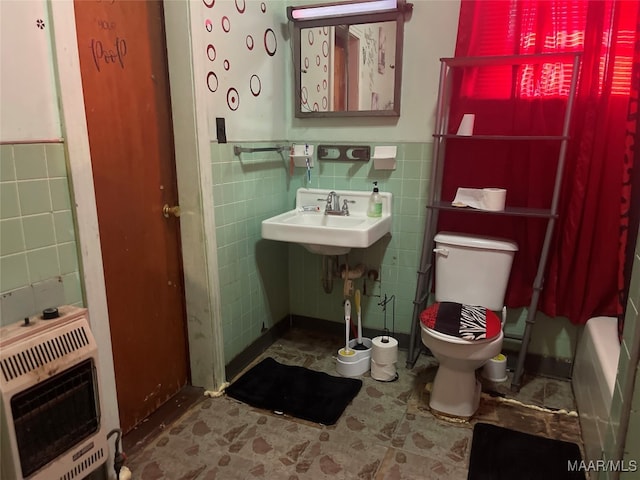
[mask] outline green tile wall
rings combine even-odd
[[[15,144],[17,145],[0,145],[0,295],[44,281],[59,277],[63,280],[66,301],[69,305],[83,302],[79,275],[77,247],[66,162],[64,144]],[[16,319],[2,319],[7,324]]]
[[[264,329],[268,329],[289,313],[287,244],[261,240],[261,221],[288,208],[288,184],[283,155],[274,152],[260,153],[244,153],[239,157],[233,155],[233,145],[212,143],[211,148],[211,161],[219,272],[225,359],[226,364],[259,337]],[[277,142],[266,144],[241,143],[243,147],[274,146]]]
[[[288,314],[292,314],[343,322],[343,281],[335,277],[331,293],[325,293],[321,282],[322,272],[321,256],[309,253],[301,246],[261,239],[260,221],[294,207],[296,190],[301,187],[334,189],[371,190],[373,181],[378,181],[380,190],[393,193],[393,215],[392,236],[384,238],[368,249],[353,249],[347,257],[339,257],[340,263],[348,262],[353,268],[360,263],[379,272],[378,280],[357,280],[354,286],[362,291],[363,325],[380,330],[385,326],[395,332],[410,333],[418,266],[421,252],[431,163],[432,143],[394,143],[398,148],[396,171],[374,170],[372,162],[315,161],[310,184],[306,179],[306,169],[296,168],[293,176],[289,178],[287,157],[278,153],[242,153],[239,158],[233,155],[233,145],[212,143],[211,159],[225,350],[225,359],[227,363],[262,334],[263,324],[266,329]],[[558,358],[571,359],[575,350],[578,328],[565,319],[549,318],[540,314],[540,322],[533,331],[530,352]],[[522,330],[527,309],[513,309],[509,318],[511,332]],[[273,146],[280,142],[267,143],[242,143],[242,147]],[[390,300],[385,311],[380,304],[386,294]]]
[[[288,158],[278,153],[242,153],[240,158],[233,156],[233,146],[213,143],[211,155],[225,354],[227,363],[260,336],[263,326],[267,328],[290,313],[338,321],[342,320],[342,282],[336,278],[332,294],[324,293],[321,282],[321,256],[310,254],[300,246],[261,239],[261,221],[293,207],[297,188],[307,186],[305,170],[297,168],[290,179],[288,173]],[[315,188],[370,190],[375,179],[382,190],[394,193],[394,222],[391,235],[368,249],[352,250],[348,257],[349,265],[363,263],[379,272],[379,280],[368,284],[367,294],[362,301],[364,325],[382,329],[385,313],[378,304],[384,294],[395,297],[395,331],[409,332],[423,227],[426,186],[430,170],[431,144],[399,144],[397,171],[373,171],[373,162],[364,163],[316,161],[310,185]],[[393,304],[389,303],[386,311],[388,328],[393,328]],[[249,144],[243,142],[244,147],[271,146],[279,142]],[[357,287],[364,291],[364,283],[358,282]]]
[[[398,146],[396,171],[374,170],[372,162],[351,162],[317,161],[312,173],[311,187],[317,188],[372,191],[373,181],[377,181],[381,191],[393,193],[393,220],[391,237],[382,239],[368,249],[352,249],[348,256],[339,256],[340,263],[348,262],[352,268],[361,263],[379,272],[378,280],[372,281],[356,280],[354,287],[362,291],[362,318],[364,327],[382,329],[385,323],[385,313],[379,304],[386,294],[388,299],[394,299],[386,305],[386,327],[397,332],[409,333],[410,328],[424,224],[427,187],[431,168],[431,143],[390,143]],[[309,253],[302,246],[292,245],[289,251],[289,284],[291,313],[306,316],[331,320],[338,322],[344,321],[343,294],[343,281],[339,278],[334,279],[332,293],[325,293],[321,282],[322,272],[321,256]],[[306,185],[304,169],[297,169],[289,189],[290,205],[294,204],[296,189]]]
[[[616,441],[620,426],[621,417],[624,408],[623,393],[627,387],[626,381],[634,381],[632,398],[626,400],[632,404],[624,448],[624,465],[630,470],[631,461],[635,462],[636,469],[632,471],[622,472],[619,478],[625,480],[637,479],[640,473],[640,371],[638,363],[632,362],[630,353],[640,339],[640,283],[640,236],[636,245],[633,268],[625,317],[625,322],[618,366],[618,371],[605,443],[604,459],[613,459],[616,448]],[[597,478],[602,479],[613,478],[606,472],[601,472]],[[635,374],[631,380],[627,380],[629,370],[633,370]]]

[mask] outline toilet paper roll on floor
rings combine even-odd
[[[398,342],[395,338],[386,336],[379,336],[372,339],[372,347],[370,373],[372,378],[381,381],[391,381],[397,378],[396,365],[398,358]]]

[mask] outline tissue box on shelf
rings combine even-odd
[[[373,162],[374,160],[374,169],[379,170],[396,170],[396,162],[397,146],[376,146],[374,149]]]

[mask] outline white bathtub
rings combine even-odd
[[[617,319],[612,317],[595,317],[588,320],[578,346],[572,374],[572,384],[580,419],[585,452],[586,457],[585,461],[595,461],[601,459],[610,414],[610,410],[615,384],[620,347],[617,330]]]

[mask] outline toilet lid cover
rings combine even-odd
[[[426,327],[441,333],[471,341],[489,339],[499,335],[501,328],[501,322],[499,317],[492,311],[482,306],[467,305],[453,302],[440,302],[432,305],[421,312],[420,317],[421,322]]]

